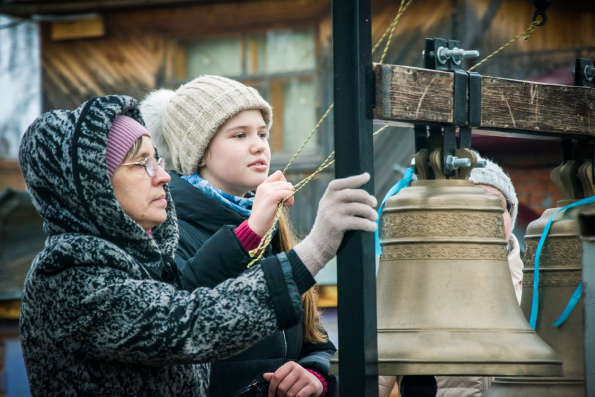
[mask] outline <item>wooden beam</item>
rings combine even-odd
[[[549,84],[482,76],[481,81],[481,120],[480,129],[485,129],[528,134],[585,137],[595,137],[595,90],[590,88]],[[373,64],[376,78],[376,97],[375,118],[380,120],[419,123],[451,124],[453,120],[453,73],[398,65]]]

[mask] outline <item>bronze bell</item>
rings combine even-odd
[[[454,179],[446,179],[441,169],[441,149],[430,152],[424,149],[415,155],[417,181],[386,201],[381,220],[383,226],[381,240],[382,251],[377,279],[378,335],[379,375],[497,375],[562,376],[561,363],[555,353],[528,324],[516,300],[509,269],[500,201],[467,179],[471,168],[461,169]],[[456,156],[470,158],[474,167],[477,157],[470,151],[458,148]],[[433,174],[434,180],[424,180]],[[431,168],[425,166],[429,160]]]
[[[542,249],[539,262],[539,306],[536,329],[541,338],[552,346],[562,360],[564,377],[560,378],[496,378],[484,397],[506,396],[531,397],[577,396],[583,397],[585,393],[583,303],[583,298],[580,299],[568,319],[558,327],[551,326],[562,313],[582,278],[582,261],[583,249],[578,233],[578,214],[583,211],[595,210],[595,203],[568,209],[556,215]],[[525,260],[521,306],[526,318],[530,318],[533,300],[534,264],[537,247],[543,231],[548,221],[559,209],[576,201],[584,196],[588,197],[593,195],[592,171],[592,161],[585,161],[579,166],[579,161],[571,160],[552,171],[552,178],[562,194],[562,200],[558,202],[558,208],[547,209],[540,218],[528,226],[525,238]],[[580,181],[575,178],[578,173]]]

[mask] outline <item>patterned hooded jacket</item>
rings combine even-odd
[[[20,147],[20,163],[34,205],[44,220],[44,230],[48,235],[44,249],[33,261],[24,285],[20,322],[21,339],[31,390],[34,395],[175,396],[207,395],[209,366],[205,363],[234,355],[277,330],[297,325],[301,314],[300,294],[312,286],[294,282],[290,263],[284,255],[278,255],[263,261],[237,278],[228,280],[212,289],[202,288],[189,292],[182,289],[174,258],[178,238],[177,223],[167,184],[165,188],[168,203],[167,220],[152,230],[153,239],[131,218],[124,214],[116,199],[107,173],[106,158],[107,136],[112,123],[118,115],[128,115],[143,124],[135,99],[124,96],[92,98],[74,111],[58,110],[43,114],[26,131]]]

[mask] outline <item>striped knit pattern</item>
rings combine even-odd
[[[159,144],[165,141],[171,165],[176,172],[183,175],[192,175],[198,173],[198,164],[204,153],[210,141],[221,125],[241,111],[254,109],[262,111],[263,118],[269,129],[272,124],[272,108],[259,94],[257,90],[236,81],[219,76],[206,75],[195,79],[183,85],[173,93],[168,90],[161,90],[151,93],[141,104],[144,117],[154,120],[161,119],[161,123],[152,121],[149,125],[149,130]]]
[[[177,221],[167,185],[166,193],[169,203],[167,221],[153,229],[153,239],[135,222],[124,213],[117,202],[109,180],[105,158],[108,131],[117,115],[127,115],[142,123],[136,100],[122,95],[91,99],[74,111],[58,110],[41,115],[24,134],[20,150],[20,162],[34,205],[44,219],[44,229],[49,235],[44,249],[34,260],[25,281],[20,318],[21,339],[32,395],[95,396],[207,396],[210,367],[207,363],[234,355],[277,329],[277,322],[260,265],[212,289],[200,288],[188,293],[182,290],[179,275],[173,260],[178,238]]]

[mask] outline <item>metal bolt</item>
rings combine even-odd
[[[592,81],[595,76],[595,66],[591,65],[586,65],[584,69],[584,74],[586,79],[590,81]]]
[[[451,155],[447,155],[446,160],[446,167],[449,171],[453,171],[459,168],[464,167],[470,167],[471,165],[471,159],[465,158],[459,158]]]
[[[445,47],[439,47],[437,51],[436,57],[440,63],[444,64],[451,58],[456,65],[460,64],[463,58],[474,58],[479,57],[480,53],[476,50],[472,50],[468,51],[456,47],[453,49],[449,49]]]
[[[476,163],[475,169],[476,168],[483,168],[487,167],[487,160],[483,159],[478,159]]]

